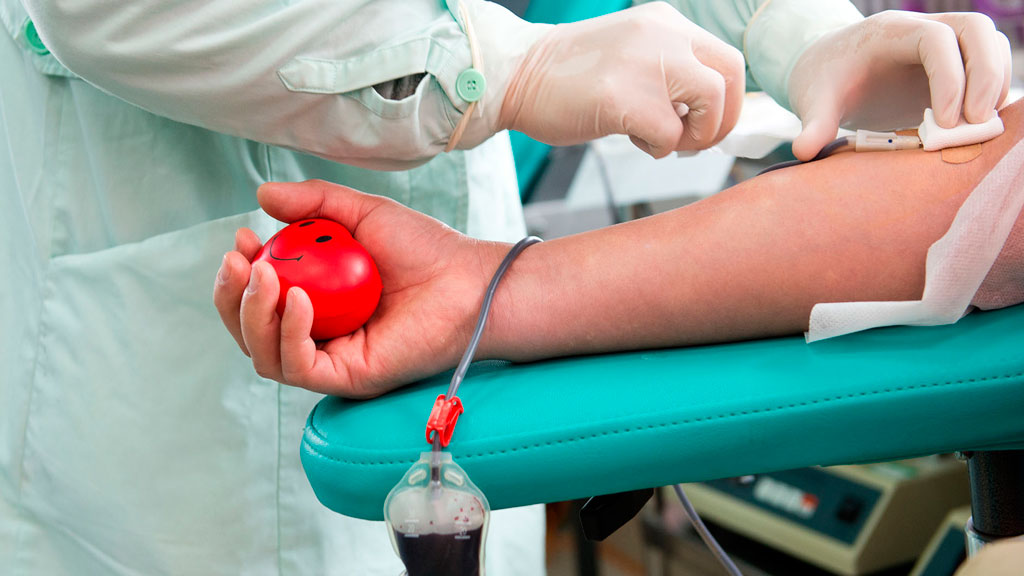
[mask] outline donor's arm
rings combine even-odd
[[[1024,109],[1019,102],[1001,111],[1007,132],[984,145],[978,158],[963,164],[946,164],[938,154],[919,151],[839,154],[828,159],[769,173],[683,208],[628,223],[530,246],[514,263],[499,289],[477,358],[500,358],[523,361],[566,355],[739,340],[798,333],[807,329],[811,307],[820,302],[916,300],[922,296],[927,248],[946,232],[959,208],[974,187],[1024,134]],[[510,245],[473,240],[392,201],[324,182],[266,184],[259,190],[259,200],[268,213],[286,222],[317,216],[335,219],[347,226],[376,259],[384,287],[379,309],[364,327],[350,335],[317,344],[309,338],[313,307],[300,289],[291,289],[283,318],[274,311],[280,288],[272,267],[263,263],[249,265],[261,242],[247,229],[239,232],[236,250],[227,254],[213,296],[225,324],[263,377],[335,395],[367,398],[454,366],[468,343],[487,283]],[[1004,252],[1000,262],[1010,270],[1024,270],[1024,255]],[[1022,237],[1020,216],[1010,239]]]

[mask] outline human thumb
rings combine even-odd
[[[365,216],[385,200],[380,197],[361,193],[350,188],[319,180],[311,180],[303,182],[269,182],[261,185],[257,192],[257,199],[262,208],[271,216],[283,222],[292,222],[304,218],[321,217],[337,221],[350,230],[354,230]]]
[[[802,118],[803,124],[802,131],[794,141],[792,147],[794,156],[801,161],[808,161],[813,159],[825,146],[837,137],[841,114],[833,98],[818,100]]]
[[[666,102],[661,102],[646,106],[641,106],[633,116],[632,121],[623,121],[623,129],[629,136],[631,141],[635,146],[656,159],[662,158],[673,152],[683,133],[683,122],[670,103]]]

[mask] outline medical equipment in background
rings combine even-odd
[[[722,527],[835,573],[850,576],[867,574],[912,561],[919,557],[949,511],[970,502],[968,475],[964,463],[951,457],[932,456],[918,459],[874,464],[799,469],[688,484],[686,488],[699,513]]]
[[[965,525],[971,517],[971,506],[963,506],[950,511],[942,523],[935,532],[927,547],[915,564],[909,576],[952,576],[967,557]]]

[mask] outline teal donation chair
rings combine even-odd
[[[485,494],[494,509],[591,497],[684,482],[703,481],[812,466],[875,462],[957,451],[969,454],[975,539],[987,540],[1024,534],[1024,317],[1024,304],[999,311],[974,313],[947,327],[888,327],[809,344],[800,336],[706,346],[568,358],[529,364],[478,363],[458,390],[465,408],[448,450]],[[445,393],[450,374],[443,374],[366,402],[325,397],[309,415],[300,453],[310,483],[323,505],[344,515],[381,520],[385,496],[422,452],[429,450],[424,428],[436,395]]]

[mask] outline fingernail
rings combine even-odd
[[[294,306],[294,287],[288,289],[286,293],[286,301],[285,305],[284,312],[287,313],[288,309]]]
[[[258,290],[261,273],[258,265],[254,265],[252,269],[249,282],[246,289],[246,293],[254,293]]]
[[[220,268],[219,268],[216,279],[218,284],[222,284],[226,283],[230,275],[230,271],[227,265],[227,254],[225,254]]]

